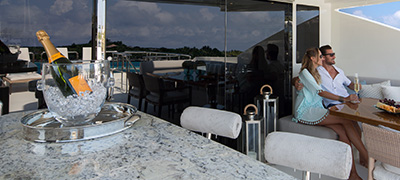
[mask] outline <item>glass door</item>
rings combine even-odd
[[[291,114],[291,105],[287,106],[284,104],[291,104],[291,88],[290,88],[292,53],[291,34],[292,6],[291,4],[275,2],[250,0],[246,1],[228,1],[227,6],[227,29],[226,33],[227,41],[227,64],[226,79],[236,79],[235,84],[228,84],[225,93],[227,109],[243,114],[243,108],[248,104],[255,104],[254,99],[256,95],[260,94],[260,89],[263,85],[267,84],[271,86],[273,90],[273,97],[279,97],[279,116],[283,116],[287,114]],[[234,66],[230,63],[236,63]]]

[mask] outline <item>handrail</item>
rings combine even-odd
[[[134,72],[139,73],[140,71],[134,66],[133,62],[138,62],[158,60],[171,60],[190,59],[191,57],[192,56],[186,54],[166,53],[159,52],[137,51],[127,51],[123,52],[111,51],[106,51],[106,54],[111,54],[112,59],[110,61],[111,65],[110,66],[112,73],[117,72],[121,73],[121,80],[120,89],[122,90],[124,89],[126,93],[128,90],[128,79],[125,77],[123,72],[130,72],[133,68]],[[184,58],[181,57],[186,57]]]
[[[79,59],[79,53],[76,51],[68,51],[68,54],[75,54],[76,55],[76,59]]]

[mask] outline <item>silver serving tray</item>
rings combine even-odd
[[[69,142],[93,139],[110,135],[120,132],[133,126],[136,121],[140,119],[140,115],[136,115],[137,108],[129,104],[121,103],[105,103],[100,112],[89,124],[80,126],[64,126],[54,118],[52,113],[47,110],[40,110],[26,115],[20,120],[23,127],[23,138],[30,141],[37,142]]]

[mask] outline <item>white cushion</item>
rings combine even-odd
[[[359,94],[361,98],[370,98],[383,99],[382,87],[380,86],[391,86],[390,80],[388,80],[380,83],[372,84],[362,85],[362,89],[360,90]]]
[[[386,170],[396,174],[399,174],[400,176],[400,168],[398,167],[396,167],[386,163],[381,163],[382,165]]]
[[[400,101],[400,87],[392,86],[382,86],[382,91],[384,99],[385,98],[392,99],[396,101]]]
[[[374,168],[373,175],[374,179],[381,180],[400,180],[400,175],[386,170],[381,164],[376,163],[375,166],[375,170]]]
[[[340,141],[303,135],[294,133],[282,132],[273,132],[268,134],[265,141],[265,158],[269,163],[276,164],[293,168],[300,170],[323,174],[341,179],[347,179],[349,176],[352,164],[351,147],[347,144]]]
[[[42,76],[39,74],[35,72],[24,72],[20,73],[13,73],[7,74],[7,76],[6,77],[12,81],[15,81],[29,79],[41,79]]]
[[[242,126],[242,119],[240,115],[236,113],[220,110],[210,108],[198,107],[190,106],[185,109],[181,115],[181,126],[187,129],[199,132],[216,134],[217,135],[231,138],[235,139],[239,136]]]

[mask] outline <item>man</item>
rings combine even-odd
[[[358,101],[357,95],[353,94],[349,95],[345,87],[351,88],[350,89],[354,90],[354,83],[346,77],[343,70],[335,66],[335,58],[336,60],[335,54],[332,49],[330,45],[324,45],[319,48],[323,56],[322,62],[322,66],[319,66],[317,69],[321,77],[321,85],[322,89],[336,95],[343,97],[350,97],[349,99],[352,101]],[[323,103],[326,108],[339,104],[344,103],[339,101],[323,98]],[[293,84],[297,90],[301,90],[304,87],[303,84],[299,83],[299,79],[300,78],[296,77],[291,80]],[[361,137],[361,131],[360,127],[357,122],[353,121],[353,124],[357,131],[359,136]],[[368,159],[362,159],[360,154],[360,164],[367,168]],[[337,126],[331,126],[328,128],[332,128],[337,134],[342,129]],[[360,89],[362,88],[360,84]]]
[[[335,66],[335,61],[336,57],[330,45],[324,45],[319,48],[321,52],[324,57],[322,61],[322,66],[319,66],[317,69],[321,77],[321,85],[322,89],[331,93],[337,95],[344,97],[350,97],[350,99],[355,101],[359,98],[355,95],[350,96],[346,89],[346,87],[350,88],[350,89],[354,90],[354,83],[349,79],[345,75],[343,70]],[[344,103],[338,101],[324,98],[323,103],[326,108],[328,108],[334,105]],[[298,77],[294,77],[294,84],[297,90],[301,90],[303,88],[303,84],[299,83]],[[360,87],[361,90],[361,84]]]
[[[269,85],[272,87],[274,94],[278,96],[279,98],[279,117],[282,117],[286,115],[292,111],[288,112],[288,109],[291,109],[289,103],[285,103],[286,100],[284,94],[284,81],[285,75],[284,77],[285,68],[282,63],[278,60],[279,48],[277,45],[273,44],[267,44],[267,48],[265,52],[268,64],[268,65],[264,72],[264,77]]]

